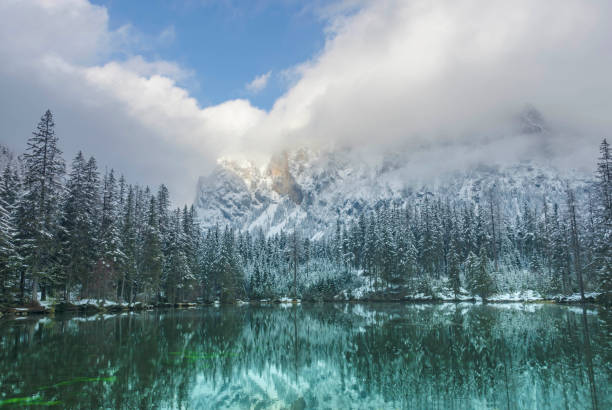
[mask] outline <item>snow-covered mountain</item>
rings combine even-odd
[[[567,181],[580,195],[588,189],[590,175],[572,170],[559,171],[549,164],[525,161],[509,165],[472,165],[460,171],[445,171],[431,176],[418,172],[416,158],[419,153],[398,151],[374,156],[355,149],[325,149],[317,150],[302,148],[275,155],[264,168],[247,161],[238,161],[227,158],[222,158],[209,176],[199,178],[195,203],[204,226],[229,224],[239,229],[248,230],[263,229],[267,235],[296,228],[315,240],[333,230],[336,220],[354,217],[385,202],[400,206],[428,199],[457,199],[478,204],[488,201],[490,195],[495,195],[502,215],[512,220],[520,212],[524,201],[536,206],[544,202],[564,204]]]

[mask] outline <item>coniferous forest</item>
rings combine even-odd
[[[425,196],[422,202],[401,206],[383,202],[350,220],[338,220],[325,237],[315,241],[289,230],[267,237],[263,231],[243,231],[223,226],[202,229],[194,207],[172,208],[169,190],[163,184],[155,188],[132,184],[119,174],[98,165],[95,159],[80,152],[68,163],[63,156],[51,111],[44,113],[20,157],[9,160],[0,177],[0,304],[9,306],[51,299],[70,302],[82,299],[110,300],[119,302],[170,303],[275,299],[288,296],[314,300],[394,298],[411,294],[423,297],[480,298],[531,290],[547,297],[594,292],[608,302],[612,286],[612,159],[608,142],[604,138],[593,161],[594,174],[587,195],[577,196],[568,183],[563,203],[524,203],[515,221],[505,221],[496,210],[500,199],[487,194],[478,205],[449,197]]]

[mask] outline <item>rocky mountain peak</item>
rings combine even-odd
[[[500,211],[507,220],[514,220],[524,201],[541,202],[544,194],[549,203],[562,203],[565,199],[565,181],[570,180],[580,196],[587,183],[587,177],[569,170],[563,172],[543,164],[529,161],[508,165],[476,165],[460,170],[443,172],[436,176],[416,176],[408,153],[397,152],[365,160],[361,153],[348,150],[335,150],[316,151],[305,149],[279,153],[271,158],[266,168],[261,169],[248,161],[221,160],[211,175],[200,179],[195,203],[204,226],[229,224],[238,229],[251,231],[261,229],[267,234],[274,234],[296,225],[304,234],[316,239],[332,233],[336,220],[355,218],[361,213],[386,204],[400,207],[425,200],[426,196],[443,199],[452,198],[477,206],[493,191],[500,199]]]
[[[301,188],[290,171],[289,166],[289,156],[286,150],[272,157],[269,164],[265,175],[271,179],[271,189],[281,196],[288,196],[295,204],[300,205],[303,199],[303,193]]]

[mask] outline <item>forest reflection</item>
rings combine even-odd
[[[283,307],[226,306],[187,310],[154,311],[110,316],[37,318],[0,321],[0,405],[34,406],[38,402],[73,408],[399,408],[568,408],[612,408],[611,385],[611,352],[612,316],[608,310],[546,305],[398,304],[326,304]]]

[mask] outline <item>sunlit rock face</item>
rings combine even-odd
[[[303,195],[300,187],[297,183],[289,169],[289,164],[288,153],[285,151],[280,154],[273,156],[266,172],[266,176],[271,180],[271,189],[281,196],[286,196],[297,205],[301,204],[303,199]]]
[[[376,155],[357,149],[316,149],[301,148],[282,152],[272,156],[268,164],[261,168],[249,161],[239,161],[228,158],[221,159],[211,174],[199,180],[195,203],[204,226],[230,225],[238,229],[252,231],[261,229],[268,235],[295,228],[315,240],[332,234],[338,218],[345,221],[383,205],[403,207],[428,201],[449,200],[480,207],[494,199],[501,215],[510,223],[515,220],[525,202],[533,204],[565,204],[566,182],[576,189],[579,197],[585,193],[592,175],[568,169],[558,169],[543,161],[522,161],[488,164],[481,161],[456,167],[445,166],[452,158],[452,151],[448,152],[449,157],[424,160],[420,153],[409,150],[399,150]],[[533,138],[546,138],[544,125],[536,111],[526,111],[523,116]],[[424,161],[429,168],[424,171]]]

